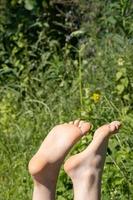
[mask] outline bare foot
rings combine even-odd
[[[109,138],[111,135],[117,132],[120,126],[120,122],[116,121],[113,122],[109,124],[105,125],[104,125],[96,130],[92,141],[90,145],[82,152],[69,158],[65,163],[64,168],[66,172],[70,177],[72,179],[74,190],[74,199],[77,200],[99,200],[101,195],[100,196],[101,186],[101,181],[102,173],[106,156],[107,147]]]
[[[72,146],[84,135],[88,132],[91,126],[90,123],[78,120],[73,121],[75,122],[70,122],[69,124],[65,123],[65,124],[55,126],[50,132],[45,139],[37,152],[30,161],[29,164],[29,171],[33,178],[35,185],[34,183],[34,188],[33,199],[36,200],[41,200],[54,199],[55,197],[55,189],[58,175],[62,162]]]

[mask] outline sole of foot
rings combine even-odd
[[[69,175],[72,180],[72,182],[77,181],[81,182],[82,178],[84,181],[87,176],[88,180],[90,176],[91,178],[93,174],[94,175],[102,171],[106,155],[107,146],[109,138],[112,135],[118,131],[121,125],[121,123],[117,121],[114,121],[109,124],[104,125],[100,127],[96,130],[92,141],[88,147],[82,152],[73,156],[72,156],[65,162],[64,167],[65,172]]]
[[[40,147],[36,154],[33,156],[29,163],[28,169],[33,178],[38,180],[41,181],[45,178],[48,177],[48,178],[52,177],[54,180],[54,174],[58,171],[65,157],[73,145],[83,136],[90,130],[91,126],[91,124],[87,122],[79,120],[74,120],[76,121],[55,126],[46,137]],[[55,178],[57,178],[56,175]]]

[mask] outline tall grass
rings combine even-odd
[[[66,17],[67,23],[62,27],[67,26],[64,32],[59,24],[65,22],[57,18],[58,26],[54,26],[48,21],[52,19],[50,11],[55,15],[57,11],[54,6],[50,8],[45,7],[46,16],[39,4],[32,5],[31,11],[24,8],[23,3],[15,1],[11,5],[8,0],[8,10],[6,7],[6,20],[2,18],[0,36],[1,40],[0,47],[0,118],[0,156],[1,160],[0,171],[0,200],[18,200],[31,199],[33,186],[31,178],[28,173],[27,168],[28,162],[52,127],[57,124],[80,118],[94,123],[92,133],[78,143],[70,153],[75,154],[85,149],[88,145],[96,128],[103,124],[117,119],[122,122],[122,127],[119,134],[115,136],[110,140],[104,173],[102,189],[103,199],[112,199],[133,200],[133,137],[132,133],[133,127],[133,113],[132,108],[133,97],[132,93],[133,89],[133,82],[132,77],[133,73],[132,42],[131,6],[130,1],[111,2],[100,1],[91,2],[84,1],[84,5],[79,4],[78,8],[81,13],[77,16],[73,10],[67,15],[69,5],[65,6],[60,14]],[[72,184],[62,169],[59,178],[57,190],[57,199],[61,200],[66,199],[72,199]],[[80,26],[76,24],[75,19],[81,19]],[[56,36],[52,33],[58,33]],[[84,11],[85,15],[80,11]]]

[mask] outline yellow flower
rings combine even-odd
[[[124,62],[125,61],[121,58],[119,58],[117,62],[119,66],[123,66]]]
[[[91,98],[95,103],[99,102],[100,98],[100,94],[96,93],[93,93],[93,96],[92,94]]]

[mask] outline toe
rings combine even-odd
[[[78,126],[81,127],[84,122],[83,120],[80,120]]]
[[[80,119],[78,119],[74,121],[74,125],[78,127],[80,122]]]
[[[81,134],[84,135],[91,129],[91,124],[88,122],[86,122],[82,121],[79,125],[80,131],[81,129]]]
[[[110,132],[113,132],[111,133],[118,131],[121,125],[122,124],[118,121],[114,121],[109,124]]]
[[[69,124],[73,124],[73,121],[70,121]]]

